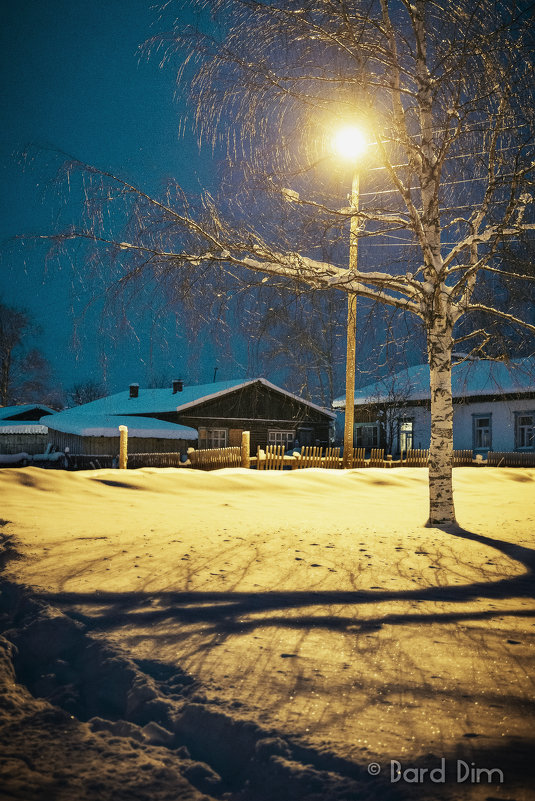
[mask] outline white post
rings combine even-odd
[[[124,425],[119,425],[120,439],[119,469],[127,469],[127,458],[128,428]]]

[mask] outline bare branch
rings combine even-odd
[[[535,326],[513,315],[495,308],[494,308],[478,303],[468,305],[465,309],[466,313],[478,311],[487,313],[502,318],[510,323],[535,333]]]

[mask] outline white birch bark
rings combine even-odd
[[[428,334],[428,358],[430,369],[431,413],[431,432],[429,466],[429,526],[455,522],[455,513],[452,480],[453,432],[453,406],[451,381],[452,327],[444,318],[438,318]]]

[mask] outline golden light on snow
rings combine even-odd
[[[338,130],[334,135],[332,141],[332,146],[335,153],[342,158],[347,160],[354,161],[358,159],[365,151],[368,144],[366,135],[362,128],[354,125],[346,125]]]
[[[42,696],[67,700],[71,723],[60,718],[51,733],[49,702],[32,696],[2,668],[11,651],[0,643],[0,751],[10,754],[9,797],[22,798],[20,788],[53,779],[58,764],[74,787],[109,763],[104,747],[113,749],[113,771],[97,776],[108,787],[119,773],[126,786],[139,789],[139,765],[142,758],[145,794],[163,785],[178,798],[201,798],[180,784],[179,764],[169,763],[160,779],[163,739],[150,740],[152,719],[142,730],[140,712],[167,716],[177,731],[221,731],[218,764],[224,764],[225,754],[254,751],[267,728],[280,743],[306,742],[311,767],[324,767],[326,741],[334,757],[363,767],[380,764],[387,783],[390,760],[399,760],[402,770],[446,758],[449,787],[456,779],[455,759],[504,772],[506,782],[526,780],[532,748],[532,687],[529,680],[534,645],[533,598],[527,595],[535,540],[535,469],[472,467],[453,468],[457,513],[463,527],[455,531],[426,527],[428,492],[426,471],[421,468],[287,471],[156,469],[118,470],[70,471],[29,468],[0,470],[3,534],[21,558],[7,561],[2,577],[12,584],[6,601],[20,616],[34,593],[42,613],[16,635],[20,657],[26,659]],[[198,682],[195,696],[182,695],[181,685],[162,681],[172,692],[162,695],[146,674],[151,665]],[[307,775],[293,757],[270,767],[263,755],[260,770],[288,770],[276,777]],[[93,697],[92,723],[76,722],[77,709],[84,709]],[[175,741],[175,732],[159,723],[152,735]],[[527,798],[514,784],[503,784],[506,797]],[[311,798],[294,779],[292,801]],[[332,793],[320,797],[347,796],[347,775]],[[105,662],[97,661],[92,626],[97,630]],[[496,792],[483,777],[480,799]],[[369,784],[365,790],[380,798],[383,785]],[[120,653],[128,655],[128,669],[120,668]],[[215,752],[207,736],[208,767]],[[114,733],[118,714],[125,734]],[[119,656],[111,673],[111,649]],[[439,798],[430,790],[417,798]],[[88,632],[75,621],[86,618]],[[200,760],[205,740],[199,737]]]

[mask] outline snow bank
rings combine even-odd
[[[13,465],[26,462],[31,462],[32,456],[25,452],[21,452],[14,454],[0,454],[0,465]]]

